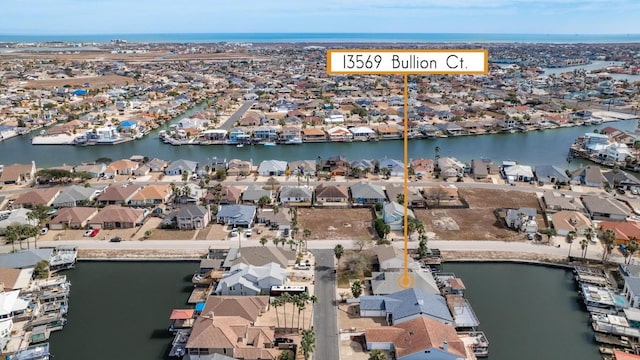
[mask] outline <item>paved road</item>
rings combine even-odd
[[[235,111],[225,122],[220,125],[219,129],[226,130],[228,131],[235,126],[236,122],[241,119],[245,112],[250,109],[255,102],[256,101],[245,101],[238,110]]]
[[[339,347],[337,317],[336,294],[336,281],[334,271],[334,254],[332,250],[315,250],[313,252],[316,258],[315,289],[315,293],[318,298],[318,302],[314,308],[314,328],[316,335],[316,346],[314,358],[319,360],[330,359],[339,359]]]

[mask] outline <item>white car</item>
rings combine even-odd
[[[44,227],[40,229],[40,235],[44,235],[48,232],[48,228]]]
[[[90,237],[93,231],[93,229],[88,229],[90,230],[86,230],[83,236],[86,237]]]
[[[299,264],[295,264],[294,268],[298,270],[308,270],[310,269],[310,265],[305,263],[297,263]]]
[[[239,235],[238,231],[234,230],[230,232],[230,236],[233,237],[237,237]]]
[[[252,229],[247,229],[244,233],[244,234],[246,237],[250,237],[252,234]]]

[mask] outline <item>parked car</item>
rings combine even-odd
[[[230,236],[233,237],[237,237],[239,234],[237,230],[234,230],[230,232]]]
[[[293,339],[285,338],[275,338],[274,342],[276,346],[277,345],[283,343],[293,343]]]
[[[622,188],[617,188],[617,192],[620,194],[625,194],[625,190]]]
[[[90,230],[86,230],[83,236],[86,237],[90,237],[93,232],[93,229],[88,229]]]
[[[99,232],[99,229],[93,229],[90,234],[89,236],[91,237],[95,237]]]
[[[310,265],[305,263],[297,263],[299,264],[295,264],[294,268],[298,270],[308,270],[310,269]]]
[[[48,232],[48,228],[44,227],[41,229],[40,230],[40,235],[44,235]]]
[[[252,234],[252,229],[247,229],[244,234],[245,234],[246,237],[250,237]]]
[[[121,242],[122,240],[122,238],[120,237],[114,237],[110,239],[110,242]]]

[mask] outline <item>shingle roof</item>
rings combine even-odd
[[[360,182],[350,186],[351,194],[354,199],[386,199],[386,197],[383,187],[375,184]]]

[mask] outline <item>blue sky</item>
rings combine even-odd
[[[470,33],[588,34],[640,34],[640,0],[412,0],[151,0],[0,0],[0,34],[72,34],[181,33],[290,32],[361,32]]]

